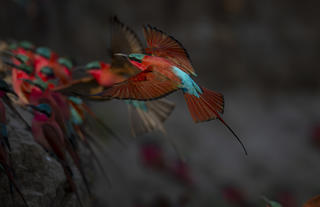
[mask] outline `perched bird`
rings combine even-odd
[[[63,169],[70,187],[71,191],[75,193],[78,200],[81,205],[81,201],[78,193],[76,185],[73,180],[72,176],[72,172],[66,158],[66,144],[63,133],[61,129],[54,119],[51,119],[52,113],[52,108],[47,103],[41,103],[37,105],[28,105],[34,109],[34,117],[32,121],[32,133],[36,142],[42,146],[47,152],[51,153],[61,165]]]
[[[59,58],[58,54],[45,47],[38,47],[35,52],[35,57],[34,64],[36,75],[37,73],[40,77],[41,70],[45,69],[43,68],[48,68],[52,70],[52,72],[59,81],[58,85],[59,84],[64,85],[62,84],[66,84],[70,82],[72,78],[71,70],[73,65],[72,65],[71,61],[69,61],[65,58]]]
[[[53,92],[49,90],[43,91],[33,90],[30,96],[30,105],[46,104],[50,106],[52,112],[50,118],[53,122],[57,123],[63,135],[66,150],[69,154],[80,173],[87,189],[90,195],[91,193],[88,181],[84,172],[80,158],[80,157],[73,144],[73,139],[71,136],[68,122],[70,121],[70,113],[69,106],[65,97],[60,94]]]
[[[123,56],[133,65],[142,71],[136,75],[131,77],[124,81],[114,85],[105,91],[95,95],[99,96],[111,98],[135,100],[151,100],[158,99],[180,89],[183,93],[193,120],[197,123],[207,121],[214,119],[219,119],[231,132],[237,139],[242,146],[246,154],[248,153],[240,139],[230,127],[229,125],[225,123],[221,116],[224,110],[224,99],[222,94],[212,91],[198,85],[191,77],[196,75],[187,52],[180,42],[158,29],[149,25],[144,27],[144,33],[147,43],[146,54],[138,53],[125,54],[119,53],[114,55]]]

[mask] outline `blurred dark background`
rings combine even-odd
[[[125,103],[117,101],[92,105],[108,123],[128,141],[125,147],[113,142],[106,146],[105,164],[109,170],[114,184],[112,188],[97,184],[98,202],[104,206],[259,206],[263,195],[282,202],[284,206],[299,206],[307,199],[320,193],[320,143],[320,99],[319,95],[320,77],[319,63],[320,57],[320,2],[315,0],[302,1],[294,0],[183,0],[167,0],[157,1],[137,0],[133,1],[125,0],[112,1],[106,0],[0,0],[0,40],[28,40],[39,46],[47,46],[64,56],[72,57],[79,65],[95,60],[109,60],[108,51],[110,33],[110,18],[115,14],[122,21],[130,26],[143,38],[141,28],[142,24],[150,24],[167,32],[183,43],[189,53],[198,76],[197,80],[200,84],[224,94],[226,102],[224,118],[242,138],[248,148],[249,156],[245,156],[229,132],[217,121],[200,124],[193,123],[182,97],[178,92],[168,98],[177,103],[177,108],[166,123],[168,133],[167,137],[157,133],[131,139]],[[145,149],[151,145],[163,154],[165,160],[175,166],[179,156],[170,144],[169,139],[173,140],[187,163],[179,168],[182,173],[171,177],[158,168],[150,167],[143,159]],[[189,178],[184,178],[180,181],[183,173],[188,174]]]

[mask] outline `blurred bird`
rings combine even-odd
[[[70,61],[65,58],[59,58],[58,54],[45,47],[38,47],[35,52],[35,56],[34,65],[36,74],[38,74],[41,78],[41,69],[42,71],[46,69],[50,71],[59,81],[58,85],[61,84],[61,85],[66,84],[70,82],[72,78],[71,70],[73,66],[71,61]]]
[[[29,47],[22,47],[22,46],[15,49],[13,49],[8,53],[11,57],[11,61],[5,61],[6,64],[12,67],[12,71],[11,75],[12,81],[12,85],[15,92],[19,98],[20,103],[24,104],[28,103],[28,94],[30,91],[30,85],[26,82],[22,81],[22,79],[30,79],[32,76],[34,72],[33,64],[33,60],[34,56],[31,50],[31,45],[29,49]]]
[[[248,153],[240,139],[227,123],[220,116],[224,110],[224,100],[223,95],[199,86],[191,77],[196,75],[187,52],[180,42],[155,27],[149,25],[144,27],[144,33],[148,46],[145,50],[147,54],[139,53],[133,53],[129,54],[117,53],[115,55],[125,57],[130,63],[138,68],[142,71],[136,75],[129,78],[125,81],[116,84],[105,91],[95,95],[99,96],[111,98],[135,100],[152,100],[160,98],[169,94],[181,88],[183,93],[193,120],[197,123],[207,121],[214,119],[219,119],[231,132],[237,139],[242,146],[246,154]]]
[[[75,109],[73,103],[69,99],[75,100],[83,106],[85,105],[82,100],[75,97],[70,97],[68,98],[59,93],[48,90],[47,84],[40,79],[37,79],[37,82],[33,81],[29,82],[42,90],[33,89],[30,95],[30,104],[35,105],[42,103],[50,105],[52,112],[50,119],[53,119],[59,126],[63,133],[66,144],[66,148],[82,177],[88,191],[90,195],[91,193],[88,181],[84,172],[80,158],[80,157],[77,151],[77,142],[76,138],[79,137],[84,144],[89,150],[92,156],[97,163],[102,173],[106,176],[106,174],[97,157],[95,153],[92,149],[89,143],[85,138],[82,126],[85,119],[84,110],[79,108]],[[80,116],[78,112],[82,114]]]
[[[32,133],[36,142],[42,146],[45,150],[55,157],[57,161],[61,164],[72,192],[74,192],[80,204],[82,205],[77,189],[76,185],[73,180],[72,176],[72,172],[66,158],[66,144],[63,133],[60,128],[58,124],[55,120],[50,118],[52,115],[52,108],[47,103],[41,103],[37,105],[28,105],[34,109],[34,117],[32,121]]]
[[[167,171],[168,167],[168,166],[165,159],[164,152],[161,146],[158,144],[154,142],[147,142],[143,144],[140,149],[141,158],[143,163],[146,167],[161,171]]]
[[[70,119],[70,115],[69,106],[68,106],[65,98],[60,94],[47,90],[43,92],[34,89],[30,95],[30,104],[34,105],[43,104],[48,104],[52,110],[51,114],[50,119],[57,123],[63,134],[65,145],[67,151],[71,157],[75,165],[79,171],[82,178],[89,193],[91,194],[90,188],[82,166],[80,158],[73,144],[73,140],[69,132],[68,126],[69,128],[68,122]]]

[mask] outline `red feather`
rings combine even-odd
[[[167,58],[168,59],[185,72],[189,74],[196,75],[196,74],[192,66],[190,58],[187,52],[181,43],[171,36],[156,28],[149,25],[148,25],[144,27],[144,34],[147,41],[148,48],[146,48],[146,52],[155,56]]]

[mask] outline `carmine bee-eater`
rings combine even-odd
[[[8,66],[12,67],[12,85],[15,92],[19,98],[19,101],[24,104],[28,103],[27,99],[28,99],[27,95],[30,90],[30,85],[22,80],[23,79],[30,79],[33,75],[34,70],[32,64],[33,64],[30,51],[24,50],[23,48],[19,48],[17,49],[12,51],[11,55],[11,61],[5,61],[5,62]],[[29,56],[26,55],[29,54]]]
[[[88,113],[96,121],[106,130],[111,134],[116,137],[116,136],[110,128],[101,122],[84,102],[80,98],[74,97],[68,97],[68,98],[57,92],[50,90],[48,83],[44,82],[40,77],[32,81],[26,79],[30,84],[34,86],[29,96],[29,100],[30,104],[34,105],[38,104],[43,103],[50,105],[52,112],[50,119],[53,119],[58,124],[64,135],[65,140],[66,144],[66,148],[82,177],[89,194],[91,194],[88,181],[84,172],[79,155],[77,151],[77,142],[76,138],[80,138],[82,143],[87,147],[102,173],[107,179],[109,181],[107,174],[101,164],[101,163],[89,143],[85,138],[87,135],[83,128],[83,125]],[[50,75],[48,73],[44,72],[44,75]],[[54,79],[56,77],[50,77]]]
[[[129,110],[129,115],[132,133],[134,136],[139,135],[150,132],[156,130],[160,131],[165,134],[165,129],[163,124],[171,114],[175,107],[174,103],[166,99],[158,99],[160,100],[148,101],[149,102],[139,101],[135,100],[127,101]],[[120,57],[113,55],[116,53],[138,53],[140,54],[145,52],[144,48],[140,40],[135,32],[129,27],[119,21],[117,17],[114,17],[112,23],[111,46],[111,50],[110,52],[112,56],[111,69],[113,73],[121,75],[127,78],[135,75],[139,73],[140,69],[131,64],[127,61]]]
[[[73,144],[72,143],[72,139],[68,130],[68,123],[70,119],[70,113],[69,106],[67,103],[67,99],[60,94],[47,90],[41,89],[45,91],[32,90],[29,101],[31,105],[48,104],[52,110],[51,114],[50,119],[56,122],[62,131],[66,149],[80,173],[82,177],[86,187],[89,193],[91,193],[88,182],[83,169],[80,158]]]
[[[126,57],[130,63],[134,65],[142,71],[136,75],[129,78],[127,80],[114,85],[105,91],[96,96],[100,96],[120,99],[139,100],[152,100],[160,98],[180,89],[183,93],[193,120],[197,123],[207,121],[214,119],[219,119],[231,132],[237,139],[242,146],[247,155],[247,152],[239,137],[235,133],[224,121],[220,115],[223,113],[224,105],[224,99],[222,94],[212,91],[198,85],[191,77],[196,75],[187,52],[180,42],[155,27],[149,25],[144,27],[144,33],[147,43],[146,54],[139,53],[123,54],[115,54]]]
[[[47,103],[41,103],[37,105],[30,105],[34,110],[34,117],[32,121],[32,133],[36,142],[42,146],[45,150],[55,156],[57,160],[61,165],[63,169],[72,192],[74,192],[80,204],[82,205],[77,189],[76,185],[73,180],[72,176],[72,172],[66,158],[66,144],[63,133],[61,129],[55,120],[49,118],[52,116],[52,108]]]
[[[143,53],[144,49],[139,39],[132,29],[122,23],[114,16],[112,23],[111,53],[112,57],[111,61],[111,65],[100,61],[96,61],[88,63],[85,68],[86,72],[91,75],[75,80],[64,86],[59,87],[55,90],[61,91],[63,93],[79,94],[96,94],[117,83],[125,80],[129,77],[136,74],[140,71],[139,69],[122,58],[112,54],[117,53]],[[165,99],[150,101],[148,102],[132,100],[133,101],[127,101],[129,112],[129,116],[132,134],[135,136],[157,130],[165,133],[163,122],[169,117],[175,106],[175,104]],[[95,100],[105,100],[106,98],[91,96],[90,99]]]
[[[48,48],[42,47],[40,47],[36,49],[35,54],[35,58],[34,62],[35,68],[36,73],[39,74],[41,70],[45,67],[47,67],[51,69],[56,77],[58,78],[59,82],[59,84],[66,84],[70,81],[71,81],[72,76],[71,75],[71,71],[70,65],[72,68],[72,66],[71,62],[67,63],[67,60],[63,58],[59,58],[59,56]]]

